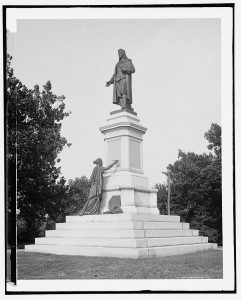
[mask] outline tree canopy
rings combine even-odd
[[[34,85],[34,89],[29,89],[16,78],[11,67],[11,56],[7,55],[6,107],[7,157],[8,171],[17,161],[17,196],[18,206],[20,213],[19,217],[23,219],[27,223],[29,228],[36,226],[54,209],[51,203],[54,195],[56,195],[56,187],[63,186],[63,179],[57,184],[60,174],[60,168],[55,165],[59,162],[58,155],[66,146],[70,146],[65,138],[61,136],[61,121],[71,113],[65,111],[64,96],[59,97],[52,93],[52,87],[50,81],[46,83],[41,92],[38,85]],[[9,189],[11,189],[11,177],[12,173],[9,170]]]
[[[66,195],[66,196],[68,200],[68,204],[65,209],[65,213],[68,214],[75,214],[79,212],[83,207],[86,201],[87,201],[88,193],[90,186],[90,180],[85,176],[80,177],[82,178],[75,178],[75,180],[69,180],[68,183],[68,189]]]
[[[212,124],[210,129],[204,136],[209,142],[208,149],[213,150],[208,154],[196,154],[192,152],[185,153],[179,149],[178,160],[173,164],[169,164],[167,168],[171,173],[171,214],[176,214],[181,216],[182,221],[189,222],[192,228],[200,230],[200,233],[209,237],[210,241],[222,243],[222,199],[221,166],[221,127],[217,124]],[[158,206],[161,212],[166,211],[167,193],[167,188],[166,184],[155,185],[158,189]]]

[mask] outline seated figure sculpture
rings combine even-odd
[[[119,162],[116,159],[113,163],[106,167],[103,167],[103,162],[101,158],[97,158],[93,163],[97,166],[93,169],[92,174],[90,179],[91,183],[91,186],[89,191],[88,198],[84,206],[77,215],[81,216],[86,215],[90,215],[99,214],[100,212],[100,205],[102,193],[103,181],[103,175],[105,171],[109,169],[113,166]]]

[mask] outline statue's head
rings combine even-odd
[[[127,58],[125,51],[126,50],[120,49],[119,48],[118,53],[119,59],[123,58]]]
[[[95,164],[101,166],[103,165],[103,162],[101,158],[98,158],[94,161],[92,162]]]

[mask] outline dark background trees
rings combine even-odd
[[[82,208],[87,200],[89,188],[90,188],[90,181],[85,175],[80,178],[75,178],[75,180],[70,179],[67,183],[63,176],[53,187],[51,202],[49,202],[49,206],[47,210],[48,214],[47,218],[48,222],[65,222],[67,215],[74,215],[78,213]]]
[[[87,201],[88,193],[90,186],[90,180],[85,176],[80,177],[82,178],[75,178],[75,180],[69,180],[68,183],[68,190],[67,192],[68,206],[65,213],[69,214],[75,214],[79,212],[83,207],[86,201]]]
[[[185,153],[179,149],[178,160],[173,164],[169,164],[167,168],[171,173],[171,214],[181,215],[181,221],[190,223],[191,228],[200,230],[200,234],[208,236],[210,241],[222,244],[222,205],[221,160],[221,127],[217,124],[212,124],[210,130],[203,135],[209,142],[208,149],[213,150],[208,154],[196,154],[192,152]],[[166,184],[156,185],[158,189],[158,207],[161,213],[166,212],[167,192],[167,188]]]
[[[8,185],[8,194],[10,196],[15,174],[12,170],[15,166],[17,174],[17,205],[20,210],[19,219],[24,221],[27,236],[32,240],[36,232],[47,215],[53,215],[54,206],[52,201],[61,193],[64,188],[63,179],[58,182],[60,174],[60,168],[56,166],[58,159],[58,155],[65,146],[70,146],[65,138],[61,136],[61,121],[70,114],[65,111],[64,96],[58,97],[52,93],[52,89],[50,81],[48,81],[41,92],[37,84],[32,91],[23,85],[14,75],[13,69],[11,67],[11,58],[8,54],[7,59],[6,106],[6,142]]]
[[[6,107],[6,137],[7,202],[10,213],[10,208],[11,198],[14,202],[16,198],[11,196],[11,191],[14,196],[15,188],[17,192],[17,206],[20,211],[17,222],[18,228],[18,243],[33,243],[35,237],[43,235],[45,229],[54,229],[55,222],[64,222],[66,215],[75,214],[81,209],[86,201],[90,184],[88,179],[84,176],[71,180],[67,183],[64,177],[61,177],[61,171],[57,164],[60,160],[57,155],[62,151],[64,147],[69,147],[70,145],[65,138],[61,136],[61,131],[62,121],[65,117],[69,116],[69,112],[65,112],[64,96],[59,97],[52,93],[52,89],[50,81],[48,81],[41,92],[37,84],[32,91],[23,85],[14,75],[13,69],[11,67],[11,58],[8,54],[7,58]]]

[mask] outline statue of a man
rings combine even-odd
[[[106,83],[106,87],[109,87],[112,83],[113,85],[113,103],[116,104],[121,105],[121,109],[126,109],[130,108],[131,110],[132,98],[132,97],[131,74],[135,72],[135,69],[130,58],[129,60],[126,55],[125,50],[121,49],[118,50],[119,61],[116,65],[115,67],[114,74],[111,79],[107,82]]]

